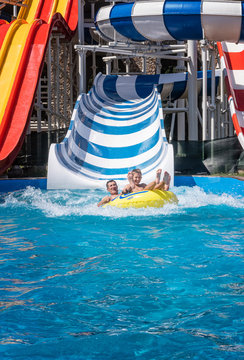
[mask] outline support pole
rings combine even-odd
[[[50,147],[51,143],[51,129],[52,131],[51,118],[52,101],[51,96],[52,98],[52,89],[51,72],[51,36],[48,44],[47,63],[47,70],[48,86],[48,90],[47,88],[48,94],[48,148]]]
[[[79,93],[83,93],[86,92],[86,52],[82,51],[79,51],[79,61],[78,59],[79,65],[78,67],[79,71]],[[79,13],[78,20],[78,41],[80,45],[84,45],[84,0],[78,0],[78,15]]]
[[[13,14],[14,18],[17,18],[17,8],[16,4],[13,8]]]
[[[225,131],[225,125],[227,117],[227,101],[225,91],[225,75],[223,71],[221,71],[221,95],[220,93],[221,101],[221,117],[220,134],[220,138],[224,138],[226,136]]]
[[[229,124],[229,135],[230,137],[234,135],[234,128],[232,118],[230,114],[229,119],[230,119]]]
[[[189,107],[188,116],[188,140],[193,141],[198,141],[198,130],[197,107],[197,42],[193,40],[188,40],[188,56],[190,57],[190,61],[188,63],[188,109]]]
[[[143,57],[142,60],[142,70],[143,74],[146,74],[146,57]]]
[[[210,109],[211,115],[210,119],[211,135],[211,140],[214,140],[215,138],[215,112],[216,108],[215,89],[216,85],[215,78],[215,55],[214,48],[211,52],[211,102]]]
[[[230,112],[228,110],[228,98],[227,94],[225,94],[224,99],[225,103],[224,101],[226,112],[225,110],[224,117],[223,133],[223,137],[227,137],[228,135],[227,129],[227,125],[229,120],[229,114]]]
[[[110,60],[106,60],[105,62],[106,66],[106,75],[111,75],[111,64],[112,60],[108,59]]]
[[[67,46],[65,42],[64,47],[64,108],[63,106],[64,111],[64,115],[65,119],[64,126],[65,127],[67,126],[66,122],[68,122],[67,119],[68,121],[67,102],[67,85],[68,81],[67,74]]]
[[[161,59],[160,58],[156,58],[156,74],[160,74],[161,72],[162,65],[161,64]]]
[[[180,141],[185,141],[185,112],[181,112],[177,114],[177,140]],[[176,68],[177,72],[182,72],[186,71],[185,64],[184,60],[178,60],[177,62],[177,66]],[[178,99],[177,104],[179,108],[184,108],[185,106],[185,99]],[[180,46],[184,46],[184,42],[180,41],[179,41],[176,43]],[[183,52],[178,54],[182,56],[182,57],[185,56],[185,53]]]
[[[119,67],[118,58],[115,58],[113,61],[113,73],[118,74],[119,70]]]
[[[174,131],[175,123],[176,112],[175,111],[172,115],[171,125],[169,137],[169,142],[171,143],[173,139],[173,135]],[[176,108],[177,104],[177,100],[175,101],[174,102],[174,108]]]
[[[37,91],[37,104],[36,102],[37,108],[37,133],[40,133],[42,129],[41,124],[41,119],[42,121],[41,116],[41,77],[39,80]]]
[[[220,102],[218,102],[216,106],[216,111],[217,127],[217,132],[216,136],[218,140],[220,137],[220,127],[221,121],[220,123],[221,115]]]
[[[202,56],[202,68],[203,72],[202,79],[202,141],[206,141],[207,139],[207,44],[206,40],[202,40],[201,42]]]
[[[56,128],[58,131],[56,132],[57,138],[57,142],[59,142],[59,138],[60,122],[60,80],[60,63],[59,59],[60,49],[60,40],[58,35],[56,38],[55,50],[56,58],[55,80],[56,84],[55,95],[55,100],[56,124]]]
[[[93,82],[96,76],[96,68],[97,70],[96,61],[96,53],[94,52],[92,52],[92,66],[93,80]]]
[[[73,106],[73,85],[72,87],[73,81],[73,63],[72,50],[72,46],[70,42],[69,47],[69,72],[70,76],[69,77],[69,81],[71,85],[70,86],[70,109],[72,112]],[[71,113],[70,114],[71,116]]]
[[[129,74],[130,70],[130,60],[128,57],[125,62],[126,64],[126,74]]]
[[[91,18],[94,22],[95,16],[95,3],[93,3],[95,2],[91,3]]]
[[[228,111],[229,115],[229,124],[228,133],[229,131],[228,136],[230,137],[234,135],[234,128],[232,118],[230,111]]]

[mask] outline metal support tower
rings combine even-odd
[[[198,110],[197,103],[197,42],[193,40],[188,40],[188,56],[190,60],[188,63],[188,140],[193,141],[198,141],[198,121],[197,108]]]

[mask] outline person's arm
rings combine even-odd
[[[129,184],[132,190],[135,186],[135,184],[134,184],[132,171],[129,171],[127,175],[127,177]]]
[[[132,190],[130,184],[128,184],[123,188],[122,193],[123,194],[127,194],[131,192]]]
[[[110,196],[106,196],[96,205],[99,207],[109,202],[110,202],[111,199]]]
[[[129,184],[128,184],[123,188],[122,193],[123,194],[127,194],[133,192],[133,190],[135,186],[133,179],[133,176],[132,171],[129,171],[127,175],[127,178],[129,182]]]
[[[144,190],[153,190],[155,187],[156,183],[155,179],[154,181],[148,184],[149,185],[143,184],[142,185]]]

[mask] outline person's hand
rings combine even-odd
[[[129,172],[128,173],[127,178],[129,182],[129,183],[133,188],[134,186],[134,184],[132,171],[131,171]]]
[[[129,171],[127,175],[127,177],[129,181],[133,179],[133,176],[132,171]]]

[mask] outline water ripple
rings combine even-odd
[[[191,188],[176,188],[179,206],[169,205],[161,209],[99,209],[95,204],[105,193],[101,191],[42,191],[31,188],[5,195],[0,204],[0,320],[1,326],[0,359],[37,360],[43,359],[68,360],[98,360],[207,359],[240,360],[243,352],[243,237],[244,201],[243,197],[207,193],[197,187]]]

